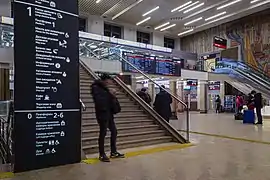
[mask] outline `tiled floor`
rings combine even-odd
[[[190,130],[193,131],[214,134],[223,135],[241,138],[270,142],[270,120],[265,120],[263,126],[259,126],[243,124],[242,121],[235,121],[234,119],[234,115],[232,114],[207,114],[191,113],[190,118]],[[180,115],[178,116],[179,120],[177,120],[171,121],[171,123],[174,127],[178,129],[185,130],[186,128],[186,116],[184,115]]]
[[[144,155],[113,161],[110,163],[99,163],[92,165],[82,164],[70,165],[62,167],[53,168],[25,173],[10,179],[15,180],[46,180],[50,179],[65,180],[266,180],[270,179],[270,145],[260,144],[215,137],[191,134],[191,141],[197,145],[187,148],[162,152],[152,154]],[[192,114],[191,127],[193,131],[207,131],[211,133],[218,133],[235,136],[245,136],[249,138],[268,140],[270,141],[270,137],[266,137],[270,134],[270,127],[268,122],[262,127],[255,127],[251,125],[243,125],[233,120],[230,115],[221,114],[219,115],[204,115]]]

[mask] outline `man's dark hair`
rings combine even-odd
[[[164,88],[165,89],[165,86],[164,85],[161,85],[161,87],[160,87],[160,91],[165,91],[162,88]],[[161,88],[161,87],[163,87]]]
[[[256,94],[256,92],[257,91],[253,90],[252,89],[251,94]]]
[[[147,89],[146,88],[142,88],[141,90],[142,92],[146,92]]]
[[[105,74],[100,75],[100,79],[103,81],[108,80],[113,78],[108,74],[104,73]]]

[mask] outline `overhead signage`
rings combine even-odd
[[[208,86],[210,91],[213,91],[220,90],[220,82],[218,81],[213,81],[209,82]]]
[[[130,54],[124,54],[124,58],[126,59],[135,66],[142,71],[149,74],[155,74],[173,76],[181,76],[181,62],[179,61],[174,61],[171,59],[167,59],[159,57],[143,55],[134,54],[128,53]],[[137,72],[136,70],[127,63],[123,62],[122,65],[123,71],[128,72]]]
[[[213,46],[216,47],[226,49],[227,47],[227,40],[223,38],[215,36],[213,39]]]
[[[15,123],[14,127],[15,155],[15,160],[14,171],[18,172],[80,162],[81,158],[81,118],[79,96],[79,80],[78,13],[78,4],[77,0],[14,0],[14,56],[15,66],[14,93]]]

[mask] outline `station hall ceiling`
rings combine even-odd
[[[146,28],[167,33],[176,36],[183,36],[231,21],[266,9],[270,8],[270,0],[79,0],[79,5],[80,13],[85,14],[96,15],[113,22],[130,24],[139,26],[141,28]]]

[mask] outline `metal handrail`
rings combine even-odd
[[[81,100],[83,99],[79,99],[81,106],[84,112],[85,110],[86,112],[86,107],[83,101]]]
[[[187,116],[186,119],[186,130],[187,128],[186,133],[187,141],[189,141],[189,118],[190,120],[189,109],[188,104],[187,104],[176,96],[170,92],[168,91],[160,85],[153,80],[147,75],[131,63],[122,57],[117,54],[116,54],[121,60],[122,61],[123,61],[128,64],[137,71],[143,76],[146,78],[161,89],[165,91],[166,92],[172,96],[170,97],[172,97],[179,102],[185,107],[187,113],[186,116]],[[97,54],[95,53],[89,48],[85,45],[82,46],[85,48],[95,56],[98,58],[99,58]]]

